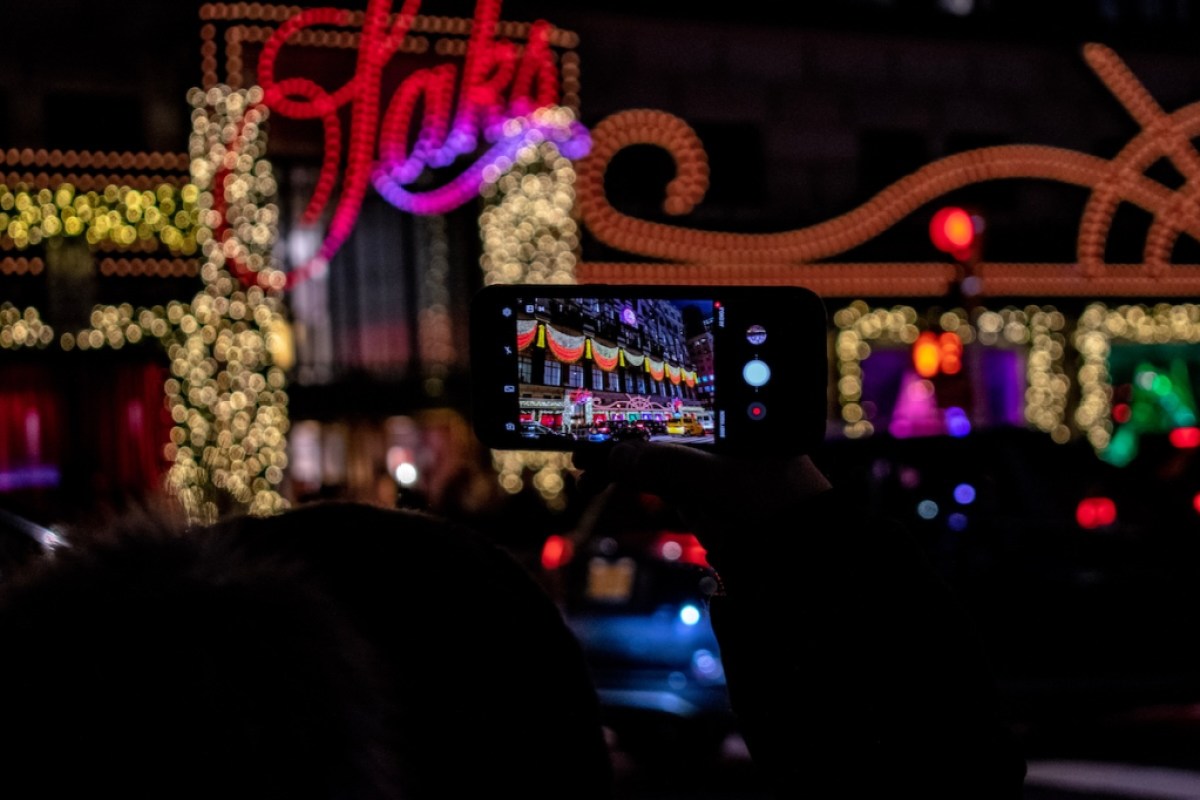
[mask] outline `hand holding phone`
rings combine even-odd
[[[495,449],[580,450],[627,441],[661,441],[731,452],[785,455],[807,452],[824,438],[828,380],[827,319],[823,304],[812,291],[799,287],[587,285],[534,285],[500,284],[484,288],[474,299],[471,311],[473,422],[481,442]]]

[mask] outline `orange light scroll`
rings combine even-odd
[[[954,190],[985,181],[1022,178],[1053,181],[1088,188],[1092,193],[1081,217],[1077,245],[1078,264],[978,264],[974,271],[984,294],[1090,295],[1193,295],[1200,292],[1200,268],[1170,268],[1171,251],[1181,233],[1200,241],[1200,158],[1190,141],[1200,134],[1200,102],[1169,113],[1163,111],[1115,53],[1104,45],[1090,44],[1083,49],[1086,62],[1143,129],[1111,160],[1062,148],[1038,145],[1012,145],[975,149],[934,161],[880,191],[868,202],[840,216],[801,229],[769,234],[707,231],[638,219],[615,210],[604,193],[604,174],[619,150],[644,143],[663,147],[676,162],[676,177],[667,185],[664,211],[675,216],[689,213],[702,199],[708,184],[707,160],[697,134],[683,121],[665,112],[640,109],[619,112],[600,122],[592,132],[593,150],[578,166],[577,194],[581,219],[594,236],[606,244],[631,254],[673,263],[579,263],[576,276],[580,282],[801,284],[827,295],[944,295],[957,281],[952,266],[940,263],[842,264],[825,261],[874,238],[926,204]],[[1134,205],[1153,215],[1141,265],[1106,265],[1103,256],[1113,217],[1121,202]],[[1145,169],[1165,155],[1187,180],[1178,191],[1145,175]]]

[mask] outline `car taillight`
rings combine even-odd
[[[653,551],[656,556],[667,561],[686,563],[709,568],[705,549],[693,534],[676,532],[662,532],[654,542]]]
[[[548,537],[544,542],[541,554],[541,566],[548,570],[558,569],[566,565],[574,555],[574,546],[570,539],[558,534],[554,534]]]
[[[1180,427],[1172,430],[1169,435],[1169,440],[1172,445],[1179,449],[1191,449],[1200,447],[1200,428],[1194,427]]]
[[[1116,503],[1111,499],[1106,497],[1092,497],[1081,500],[1076,509],[1076,519],[1081,528],[1093,529],[1111,525],[1116,521],[1117,515]]]

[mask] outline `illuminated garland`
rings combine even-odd
[[[1082,48],[1087,64],[1142,129],[1110,160],[1047,145],[1012,145],[974,149],[937,160],[896,181],[854,210],[802,229],[768,234],[700,230],[637,219],[616,210],[605,195],[604,180],[608,167],[621,149],[646,144],[664,148],[676,162],[676,177],[666,186],[665,213],[687,215],[703,198],[708,186],[707,160],[697,135],[685,122],[664,112],[640,109],[619,112],[600,122],[593,131],[593,151],[579,163],[579,215],[592,234],[612,248],[658,260],[651,264],[587,263],[578,267],[584,282],[633,283],[803,285],[826,297],[863,295],[944,296],[955,280],[951,266],[935,263],[854,264],[822,262],[876,237],[916,210],[952,191],[984,181],[1019,178],[1050,180],[1091,190],[1077,236],[1077,264],[978,263],[973,271],[982,292],[991,295],[1128,296],[1141,294],[1190,297],[1200,293],[1200,270],[1171,268],[1170,256],[1181,234],[1200,241],[1200,218],[1194,198],[1200,163],[1191,141],[1200,134],[1200,102],[1166,113],[1113,50],[1097,43]],[[1114,215],[1124,202],[1152,215],[1141,264],[1108,265],[1103,258]],[[1144,174],[1163,157],[1187,180],[1179,189]]]
[[[591,339],[590,342],[591,353],[594,363],[602,370],[606,372],[611,372],[617,368],[619,361],[619,352],[620,348],[616,346],[608,346]]]
[[[166,481],[191,518],[209,521],[219,516],[224,497],[246,507],[253,514],[270,514],[288,505],[278,491],[287,464],[286,435],[289,425],[284,373],[275,363],[285,328],[276,291],[287,283],[283,272],[275,268],[271,251],[277,236],[278,209],[269,200],[277,190],[270,163],[266,161],[265,110],[260,89],[236,90],[220,87],[189,92],[193,129],[189,142],[191,172],[204,227],[196,234],[204,259],[200,274],[205,286],[188,307],[176,303],[166,309],[174,334],[168,349],[172,377],[165,386],[174,426],[166,453],[173,462]]]
[[[517,333],[516,338],[518,351],[524,351],[532,344],[538,332],[539,324],[536,320],[517,320]]]
[[[556,329],[552,326],[543,326],[547,333],[546,342],[548,348],[557,360],[564,363],[573,364],[582,358],[584,351],[585,337],[577,335],[570,335]]]
[[[2,257],[0,261],[0,274],[21,276],[28,275],[36,276],[41,274],[45,265],[43,260],[38,257],[29,258],[21,257]]]
[[[199,226],[201,212],[196,203],[199,192],[191,185],[180,188],[161,182],[154,191],[133,189],[128,185],[109,184],[100,192],[79,193],[72,183],[63,183],[54,188],[12,190],[0,184],[0,246],[11,246],[21,250],[56,237],[82,237],[92,246],[109,244],[126,249],[139,242],[160,242],[174,252],[189,256],[197,252],[196,232]]]
[[[574,273],[580,241],[577,223],[573,217],[575,171],[572,161],[563,155],[554,142],[544,142],[519,149],[505,172],[500,165],[483,175],[485,182],[480,190],[488,204],[479,219],[483,250],[480,262],[486,283],[575,283]],[[543,113],[570,114],[565,109]]]
[[[482,245],[481,266],[484,272],[484,283],[574,283],[579,241],[578,227],[573,217],[575,171],[572,161],[563,155],[555,143],[548,141],[520,148],[507,170],[488,171],[480,191],[486,202],[479,223]],[[572,468],[571,454],[530,451],[491,451],[501,488],[513,495],[522,490],[528,472],[533,485],[551,509],[565,509],[564,473]],[[592,341],[592,357],[599,365],[612,356],[612,349]],[[547,109],[545,113],[565,115],[574,118],[569,109]],[[531,339],[543,326],[536,325],[524,334]]]
[[[8,164],[147,169],[189,163],[192,181],[183,185],[139,176],[84,191],[81,187],[98,185],[95,175],[38,187],[0,185],[0,246],[18,249],[75,237],[97,250],[154,249],[161,245],[182,256],[202,254],[202,267],[185,258],[102,258],[98,264],[101,275],[200,275],[206,287],[190,302],[136,309],[128,304],[95,307],[86,328],[62,333],[57,342],[63,350],[117,348],[152,340],[165,348],[174,377],[164,387],[175,425],[163,455],[171,462],[166,483],[192,519],[213,521],[227,501],[245,506],[252,513],[271,513],[286,505],[277,490],[286,466],[287,401],[282,370],[272,365],[285,331],[278,300],[267,292],[282,287],[284,274],[273,268],[270,253],[276,237],[277,208],[263,200],[277,191],[265,153],[260,89],[238,92],[220,88],[188,93],[193,110],[189,160],[175,155],[8,151]],[[8,304],[0,307],[0,348],[46,347],[55,341],[55,331],[40,322],[36,309],[17,310]],[[40,273],[44,263],[38,259],[4,259],[4,273]]]
[[[18,309],[10,303],[0,303],[0,348],[9,349],[32,348],[43,348],[52,343],[54,339],[54,330],[42,322],[36,308]]]
[[[1073,343],[1081,358],[1078,376],[1080,399],[1074,414],[1075,423],[1097,451],[1103,453],[1113,442],[1112,403],[1112,383],[1107,361],[1113,342],[1134,342],[1144,344],[1188,343],[1193,344],[1200,342],[1200,305],[1188,303],[1175,305],[1163,303],[1150,307],[1138,304],[1111,308],[1102,303],[1093,303],[1087,307],[1078,320]]]
[[[456,64],[444,64],[410,73],[386,102],[380,95],[383,68],[404,43],[417,18],[421,0],[405,0],[398,14],[391,14],[391,0],[369,0],[364,15],[333,7],[299,10],[279,26],[264,43],[258,62],[258,79],[267,105],[284,117],[321,120],[325,138],[325,154],[315,192],[302,217],[307,224],[315,223],[330,201],[341,170],[342,135],[339,108],[351,107],[345,175],[326,235],[315,257],[288,276],[293,284],[324,268],[353,230],[369,185],[396,208],[418,214],[442,214],[478,195],[481,185],[506,172],[521,151],[551,140],[568,157],[582,157],[590,146],[590,138],[568,109],[552,106],[560,101],[558,76],[550,46],[554,28],[542,20],[530,26],[524,48],[498,36],[500,0],[478,0],[461,72]],[[276,62],[291,37],[316,26],[344,27],[361,24],[355,74],[331,92],[305,76],[276,77]],[[446,184],[419,192],[411,189],[428,170],[448,167],[469,154],[476,159]],[[415,140],[410,148],[410,131],[418,108],[421,115]],[[489,145],[482,155],[474,156],[482,141]]]
[[[525,488],[527,474],[531,484],[551,510],[560,511],[565,510],[568,501],[564,493],[565,485],[564,473],[573,469],[571,454],[563,452],[519,451],[492,450],[492,460],[499,484],[506,493],[516,495]]]
[[[1029,350],[1027,364],[1027,387],[1025,393],[1025,419],[1039,429],[1050,434],[1054,441],[1061,444],[1070,440],[1072,431],[1066,420],[1066,411],[1072,382],[1066,370],[1064,358],[1068,340],[1065,334],[1066,317],[1053,307],[1032,310],[1029,316]]]
[[[1024,309],[1006,308],[999,311],[979,310],[972,324],[964,310],[956,309],[942,313],[937,322],[942,331],[956,334],[964,346],[977,341],[983,345],[1029,345],[1031,352],[1026,366],[1028,387],[1025,397],[1025,418],[1053,435],[1056,441],[1065,442],[1071,433],[1061,421],[1070,385],[1063,366],[1064,338],[1060,332],[1066,319],[1054,309],[1031,306]],[[863,301],[858,300],[835,312],[832,318],[837,330],[834,345],[834,355],[837,366],[837,389],[844,434],[851,439],[871,436],[876,430],[862,404],[863,362],[870,356],[873,344],[913,346],[920,335],[919,316],[915,308],[906,305],[872,309]]]
[[[473,19],[418,14],[412,21],[411,34],[405,37],[401,50],[405,52],[424,53],[429,49],[429,38],[418,34],[437,35],[435,50],[439,55],[464,55],[467,44],[460,39],[445,38],[470,36],[474,25]],[[299,10],[294,6],[259,3],[217,3],[201,5],[200,20],[261,22],[278,24],[292,17]],[[237,89],[247,82],[242,55],[242,42],[263,42],[275,31],[272,27],[235,23],[225,30],[227,81]],[[326,48],[358,49],[362,36],[352,31],[328,31],[302,30],[289,39],[289,43]],[[201,66],[205,89],[217,85],[217,27],[210,22],[201,27]],[[560,55],[562,93],[565,105],[578,108],[578,56],[568,50]],[[529,39],[537,24],[500,20],[496,27],[497,34],[514,40]],[[551,27],[548,32],[548,43],[556,47],[571,48],[578,46],[578,35],[573,32]],[[347,25],[362,26],[365,16],[364,12],[347,10]]]
[[[537,346],[548,348],[558,361],[571,364],[590,357],[593,362],[604,371],[611,372],[619,366],[644,367],[646,372],[657,382],[669,379],[674,385],[686,380],[688,386],[694,386],[697,373],[665,361],[658,361],[639,354],[632,354],[618,346],[605,345],[590,337],[565,333],[550,325],[531,320],[517,320],[517,342],[519,351],[524,350],[536,341]]]

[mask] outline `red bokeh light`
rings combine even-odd
[[[544,543],[541,554],[541,566],[548,570],[558,569],[570,561],[574,553],[574,546],[571,540],[561,535],[556,534],[548,537]]]
[[[956,333],[947,331],[941,334],[938,338],[940,350],[940,370],[948,375],[957,374],[961,369],[961,361],[963,348],[961,339]]]
[[[930,237],[935,247],[942,251],[958,256],[966,251],[974,244],[976,232],[974,222],[969,214],[960,207],[947,207],[941,209],[934,214],[930,224]]]
[[[1111,499],[1106,497],[1092,497],[1081,500],[1077,507],[1076,514],[1077,523],[1084,529],[1095,529],[1111,525],[1116,521],[1117,515],[1116,503]]]
[[[1181,449],[1192,449],[1200,446],[1200,428],[1194,427],[1180,427],[1172,430],[1169,435],[1169,440],[1174,447]]]

